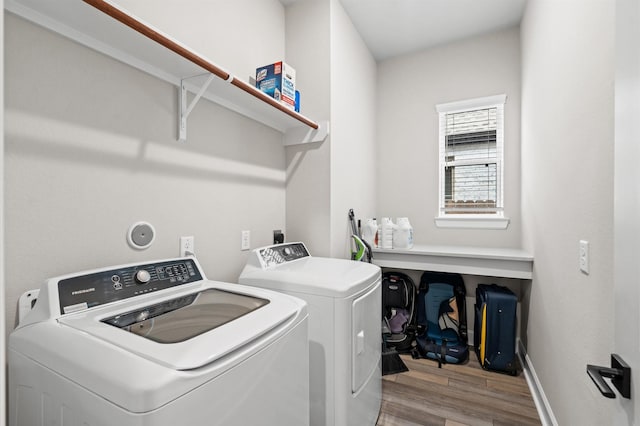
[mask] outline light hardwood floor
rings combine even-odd
[[[446,425],[444,426],[481,425],[503,426],[510,425],[541,425],[528,385],[521,370],[517,376],[485,371],[480,367],[475,354],[471,350],[468,363],[460,365],[446,364],[440,370],[436,362],[424,359],[415,360],[409,355],[400,355],[410,371],[383,377],[382,407],[376,426]]]

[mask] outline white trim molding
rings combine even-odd
[[[444,112],[449,113],[477,108],[495,105],[505,105],[507,97],[506,94],[497,95],[484,97],[439,104],[435,106],[438,113]]]
[[[546,396],[533,366],[533,365],[521,340],[518,340],[518,354],[528,386],[530,390],[540,418],[541,422],[543,426],[558,426],[558,422],[553,413],[549,402]]]
[[[510,220],[511,219],[499,216],[465,215],[449,215],[445,216],[440,216],[435,218],[435,223],[438,228],[452,228],[475,229],[489,229],[502,230],[508,227]]]

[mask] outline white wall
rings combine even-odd
[[[250,75],[255,77],[255,68],[284,59],[284,39],[285,19],[282,4],[277,0],[198,0],[186,2],[171,0],[156,0],[149,2],[134,0],[115,0],[115,3],[154,27],[182,43],[220,67],[246,81]]]
[[[640,235],[640,223],[637,218],[640,211],[640,169],[637,162],[640,157],[640,124],[638,120],[640,116],[640,2],[633,0],[616,0],[616,63],[615,92],[614,219],[615,329],[615,345],[614,352],[620,355],[630,366],[640,365],[640,335],[637,331],[640,323],[640,313],[637,308],[640,303],[640,289],[638,285],[640,250],[637,242]],[[632,400],[619,399],[617,404],[612,424],[637,424],[640,420],[639,376],[634,374],[631,386]]]
[[[4,131],[0,136],[0,243],[0,299],[6,301],[5,279],[4,264],[5,260],[4,241],[4,187],[5,183],[4,178]],[[5,313],[6,310],[5,303],[0,302],[0,388],[5,396],[8,394],[4,391],[6,388],[6,344],[4,331],[6,326]],[[0,46],[4,46],[4,1],[0,0]],[[6,417],[6,407],[7,399],[4,397],[0,399],[0,425],[4,425]],[[0,116],[4,122],[4,83],[0,89]],[[0,59],[0,81],[4,81],[4,53]]]
[[[373,214],[375,205],[375,82],[376,64],[339,2],[335,0],[307,0],[294,3],[286,8],[286,59],[296,70],[301,89],[301,112],[316,119],[330,121],[330,135],[323,143],[287,147],[287,241],[304,240],[313,255],[348,258],[350,229],[347,214],[351,207],[360,218]]]
[[[7,329],[14,326],[16,301],[23,291],[39,286],[46,277],[119,263],[177,256],[180,235],[195,235],[195,250],[209,278],[236,281],[248,253],[240,251],[240,230],[251,230],[252,248],[272,243],[272,229],[285,228],[285,154],[280,133],[204,100],[199,103],[189,117],[189,140],[186,144],[177,143],[177,88],[11,15],[7,15],[5,26],[5,142],[5,209],[6,227]],[[155,226],[158,238],[147,251],[132,250],[124,237],[130,224],[145,219]],[[214,9],[208,14],[215,25],[234,27],[238,16]],[[259,43],[265,27],[247,25],[251,43]],[[283,43],[261,46],[275,58],[281,58],[284,50]],[[238,58],[244,57],[242,44],[234,43],[226,47]],[[285,40],[282,24],[271,27],[276,39]],[[284,8],[275,1],[276,12],[284,19]],[[181,11],[182,22],[190,22],[186,11]]]
[[[287,182],[286,193],[287,241],[304,241],[312,254],[318,256],[330,256],[330,153],[332,137],[330,134],[325,141],[311,144],[286,147]],[[289,64],[296,69],[296,85],[301,93],[301,113],[317,120],[329,120],[330,114],[330,29],[329,0],[307,0],[298,2],[286,7],[286,57]]]
[[[523,244],[535,257],[532,285],[527,294],[528,307],[527,350],[559,424],[610,424],[610,401],[602,397],[585,372],[586,363],[607,365],[613,345],[613,242],[613,90],[614,68],[614,0],[588,1],[567,0],[560,2],[529,0],[521,28],[522,52],[522,158]],[[578,265],[578,244],[581,239],[590,241],[590,275],[581,274]]]
[[[331,126],[332,130],[331,147],[331,257],[350,258],[350,237],[352,229],[348,220],[348,212],[352,207],[357,218],[375,217],[376,178],[377,172],[375,135],[376,91],[376,63],[374,59],[338,0],[331,0]]]
[[[414,241],[419,244],[433,244],[494,247],[520,247],[521,230],[520,211],[520,52],[518,27],[390,59],[379,63],[377,89],[377,138],[378,142],[377,197],[377,216],[408,216],[414,229]],[[505,215],[512,220],[506,230],[466,230],[437,228],[433,220],[438,214],[438,118],[435,108],[436,104],[506,93],[505,116],[505,159],[504,182]]]

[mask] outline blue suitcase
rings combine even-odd
[[[481,366],[486,370],[498,371],[517,376],[517,363],[515,350],[516,340],[516,320],[517,298],[513,292],[507,288],[494,284],[488,285],[479,283],[476,292],[474,338],[474,348]]]

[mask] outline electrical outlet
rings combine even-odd
[[[273,233],[273,244],[282,244],[284,241],[284,235],[281,230],[274,230]]]
[[[241,233],[241,250],[249,250],[250,248],[250,231],[248,230],[243,230]]]
[[[183,257],[191,255],[195,255],[194,246],[194,237],[192,236],[183,236],[181,237],[180,238],[180,256]]]
[[[585,240],[580,240],[579,245],[579,264],[580,270],[586,274],[589,274],[589,242]]]

